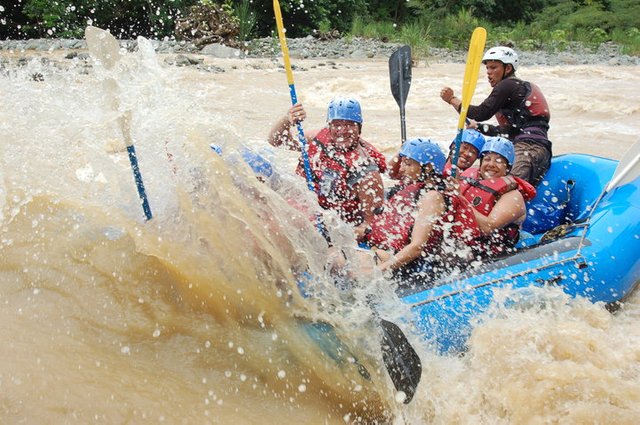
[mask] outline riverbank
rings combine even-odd
[[[202,66],[207,58],[230,59],[258,58],[263,59],[278,59],[280,55],[280,46],[275,38],[262,38],[247,42],[241,50],[217,44],[208,45],[201,49],[189,42],[167,41],[151,41],[156,52],[164,56],[167,65],[184,66]],[[370,39],[355,38],[328,40],[320,40],[309,37],[288,40],[291,57],[295,59],[349,59],[362,60],[387,58],[400,45],[396,43],[386,43]],[[640,65],[640,57],[624,55],[620,53],[620,47],[612,43],[603,43],[595,50],[574,43],[565,51],[554,52],[544,51],[519,51],[521,66],[597,65],[620,66]],[[0,56],[10,56],[16,59],[65,52],[62,56],[68,59],[85,58],[86,41],[75,39],[37,39],[33,40],[10,40],[0,41]],[[464,63],[466,59],[466,51],[459,51],[442,48],[430,48],[428,54],[418,58],[421,64],[444,63]],[[136,40],[120,40],[121,46],[130,52],[138,49]],[[205,71],[221,71],[214,68],[202,67]]]

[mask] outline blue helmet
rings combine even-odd
[[[515,159],[515,153],[513,143],[507,139],[502,137],[488,137],[480,154],[481,158],[486,152],[493,152],[499,154],[507,160],[509,166],[512,167]]]
[[[446,158],[439,145],[427,138],[413,138],[405,141],[399,153],[399,157],[407,157],[416,161],[422,165],[432,164],[435,172],[442,174],[446,160]]]
[[[461,139],[461,143],[467,143],[473,146],[477,149],[479,155],[482,150],[485,144],[485,137],[479,132],[475,130],[471,129],[466,129],[462,131]],[[454,138],[451,145],[454,145],[456,138]]]
[[[330,122],[334,120],[347,120],[362,124],[363,121],[361,107],[359,102],[352,98],[345,98],[339,97],[331,100],[328,106],[327,117],[327,121]]]

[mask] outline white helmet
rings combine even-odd
[[[490,48],[485,54],[482,59],[482,63],[485,63],[486,61],[493,60],[499,61],[505,64],[511,64],[515,72],[516,67],[518,63],[518,56],[516,52],[512,49],[507,47],[501,46]]]

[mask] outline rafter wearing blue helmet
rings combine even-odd
[[[327,122],[330,123],[335,120],[345,120],[355,122],[359,124],[363,124],[362,112],[360,103],[356,100],[352,98],[339,97],[331,100],[328,106],[327,113]]]
[[[457,166],[459,171],[462,172],[466,170],[472,166],[478,157],[485,143],[485,139],[483,135],[477,131],[472,129],[465,129],[462,133]],[[454,138],[451,143],[449,153],[443,174],[446,176],[450,176],[452,167],[452,159],[455,147],[456,138]]]
[[[480,153],[481,162],[487,153],[494,153],[498,154],[503,157],[506,161],[510,170],[513,165],[515,160],[515,152],[513,143],[507,139],[500,137],[488,137]]]
[[[431,164],[431,169],[438,175],[442,175],[446,160],[446,159],[440,147],[434,142],[427,138],[415,138],[405,141],[399,153],[399,158],[408,158],[418,163],[421,167],[423,174],[424,174],[427,165]]]
[[[463,173],[459,189],[460,196],[469,202],[474,208],[475,222],[482,235],[470,245],[475,258],[482,259],[494,258],[512,252],[519,238],[520,225],[526,219],[526,211],[525,202],[533,198],[537,192],[529,182],[508,173],[515,161],[515,152],[512,142],[502,137],[488,137],[480,154],[480,169],[468,169]]]
[[[389,190],[382,213],[377,216],[368,228],[361,226],[355,230],[372,247],[380,259],[379,267],[383,271],[390,270],[394,279],[403,287],[427,281],[448,268],[449,255],[439,255],[446,251],[441,248],[446,234],[448,245],[463,245],[477,234],[469,234],[464,230],[471,225],[465,222],[474,216],[469,203],[462,203],[459,198],[445,188],[441,175],[446,159],[444,154],[438,144],[427,138],[412,138],[404,143],[398,155],[400,159],[400,182]]]
[[[381,174],[386,171],[386,160],[383,154],[371,144],[362,139],[361,134],[363,117],[361,105],[354,97],[336,97],[329,102],[327,110],[327,126],[319,130],[304,131],[311,177],[311,184],[318,196],[320,207],[336,210],[341,218],[349,223],[358,224],[371,220],[377,208],[381,205],[383,197],[383,186]],[[274,146],[285,146],[290,149],[300,151],[300,144],[296,137],[298,133],[291,127],[302,122],[308,116],[302,104],[296,104],[289,109],[286,115],[275,124],[269,135],[269,142]],[[304,159],[301,157],[297,170],[298,175],[305,176],[304,167]]]

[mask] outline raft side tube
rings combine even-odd
[[[577,221],[587,216],[590,208],[598,198],[611,178],[619,161],[590,155],[578,154],[567,154],[557,156],[552,158],[550,168],[537,188],[537,195],[527,203],[527,217],[522,227],[523,230],[534,235],[543,233],[560,225]]]

